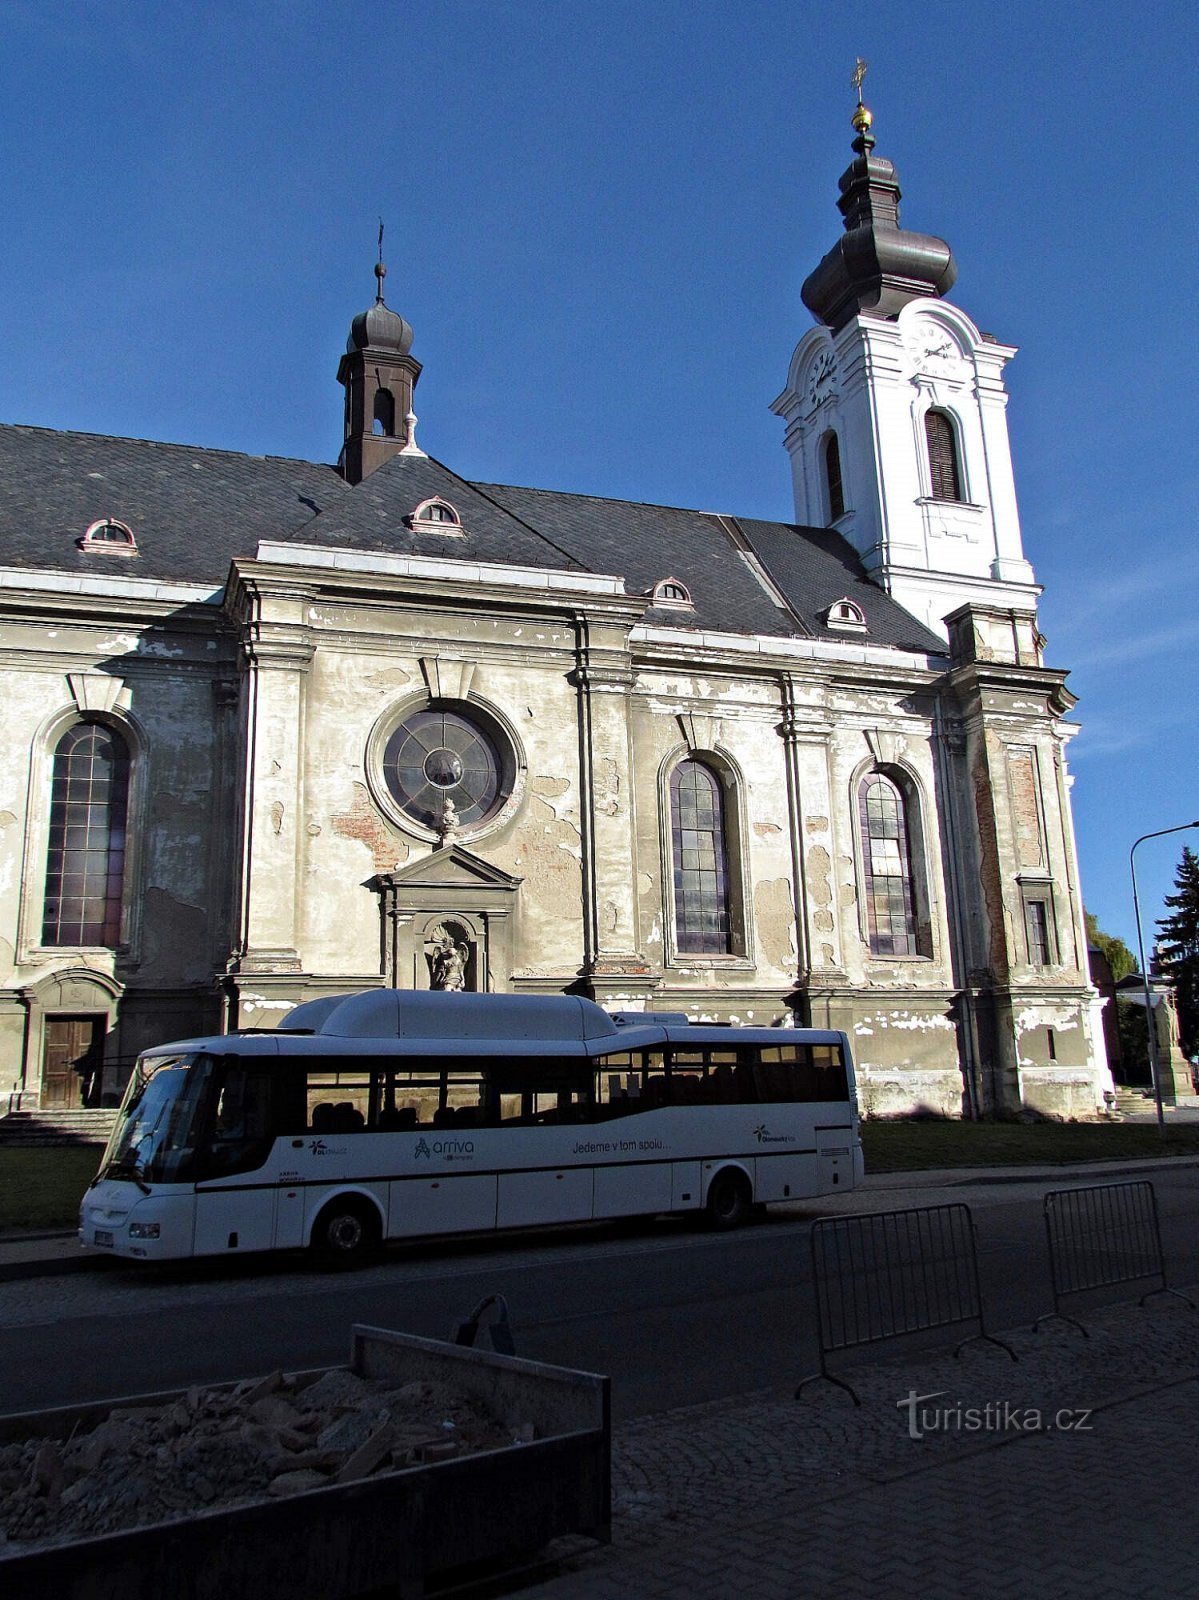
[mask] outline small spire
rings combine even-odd
[[[383,219],[380,217],[378,233],[378,259],[374,269],[377,282],[377,304],[383,304],[383,281],[387,271],[383,261],[383,246],[384,226]]]
[[[410,409],[404,417],[406,436],[405,443],[399,453],[400,455],[425,456],[426,454],[418,445],[416,439],[416,427],[418,419],[415,413]]]
[[[859,154],[866,155],[874,146],[876,141],[871,132],[873,117],[872,112],[864,105],[862,97],[862,84],[868,69],[868,63],[860,56],[856,60],[851,82],[857,96],[857,104],[851,123],[857,135],[851,146]]]

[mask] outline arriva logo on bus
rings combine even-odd
[[[431,1145],[422,1135],[417,1141],[413,1157],[429,1159],[434,1155],[443,1156],[449,1159],[461,1159],[474,1155],[473,1141],[452,1139],[434,1140]]]

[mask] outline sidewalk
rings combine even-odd
[[[560,1541],[519,1591],[530,1600],[790,1600],[999,1600],[1102,1600],[1191,1597],[1199,1593],[1199,1530],[1191,1504],[1199,1468],[1199,1313],[1175,1297],[1153,1296],[1143,1310],[1133,1302],[1082,1315],[1088,1339],[1060,1321],[1004,1333],[1019,1361],[993,1346],[970,1344],[956,1360],[948,1350],[837,1367],[862,1396],[860,1409],[831,1384],[811,1384],[797,1402],[791,1385],[632,1420],[613,1430],[613,1544]],[[1029,1181],[1062,1186],[1151,1172],[1163,1163],[1148,1162],[883,1174],[827,1206],[841,1213],[922,1204],[931,1190]],[[0,1277],[29,1276],[93,1265],[71,1234],[0,1238]],[[518,1584],[495,1584],[487,1593],[515,1593]],[[1170,1159],[1170,1168],[1199,1164],[1184,1156]]]
[[[1191,1503],[1199,1457],[1195,1425],[1199,1391],[1199,1315],[1178,1299],[1155,1298],[1146,1309],[1124,1306],[1086,1317],[1088,1339],[1059,1322],[1009,1335],[1020,1360],[987,1346],[970,1346],[957,1361],[951,1355],[875,1364],[852,1371],[863,1406],[825,1385],[812,1385],[798,1403],[790,1390],[766,1392],[642,1419],[619,1428],[613,1445],[614,1539],[608,1548],[557,1552],[559,1574],[524,1589],[528,1600],[715,1600],[750,1594],[754,1600],[992,1600],[1091,1600],[1193,1597],[1199,1590],[1199,1533]]]

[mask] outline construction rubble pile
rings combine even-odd
[[[164,1406],[114,1408],[100,1424],[67,1440],[34,1439],[0,1447],[0,1554],[94,1536],[347,1482],[369,1475],[529,1441],[534,1437],[533,1425],[490,1417],[477,1402],[440,1383],[417,1381],[396,1385],[333,1368],[315,1379],[278,1373],[228,1389],[195,1388]]]

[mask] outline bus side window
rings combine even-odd
[[[642,1109],[642,1075],[640,1071],[627,1069],[638,1064],[626,1053],[621,1055],[606,1057],[597,1063],[595,1095],[597,1117],[603,1119],[627,1115]]]
[[[738,1064],[733,1073],[736,1103],[747,1104],[757,1104],[759,1098],[754,1083],[753,1067],[748,1063],[743,1061]]]
[[[813,1046],[812,1053],[815,1084],[813,1098],[827,1101],[848,1099],[848,1077],[842,1051],[839,1046]]]

